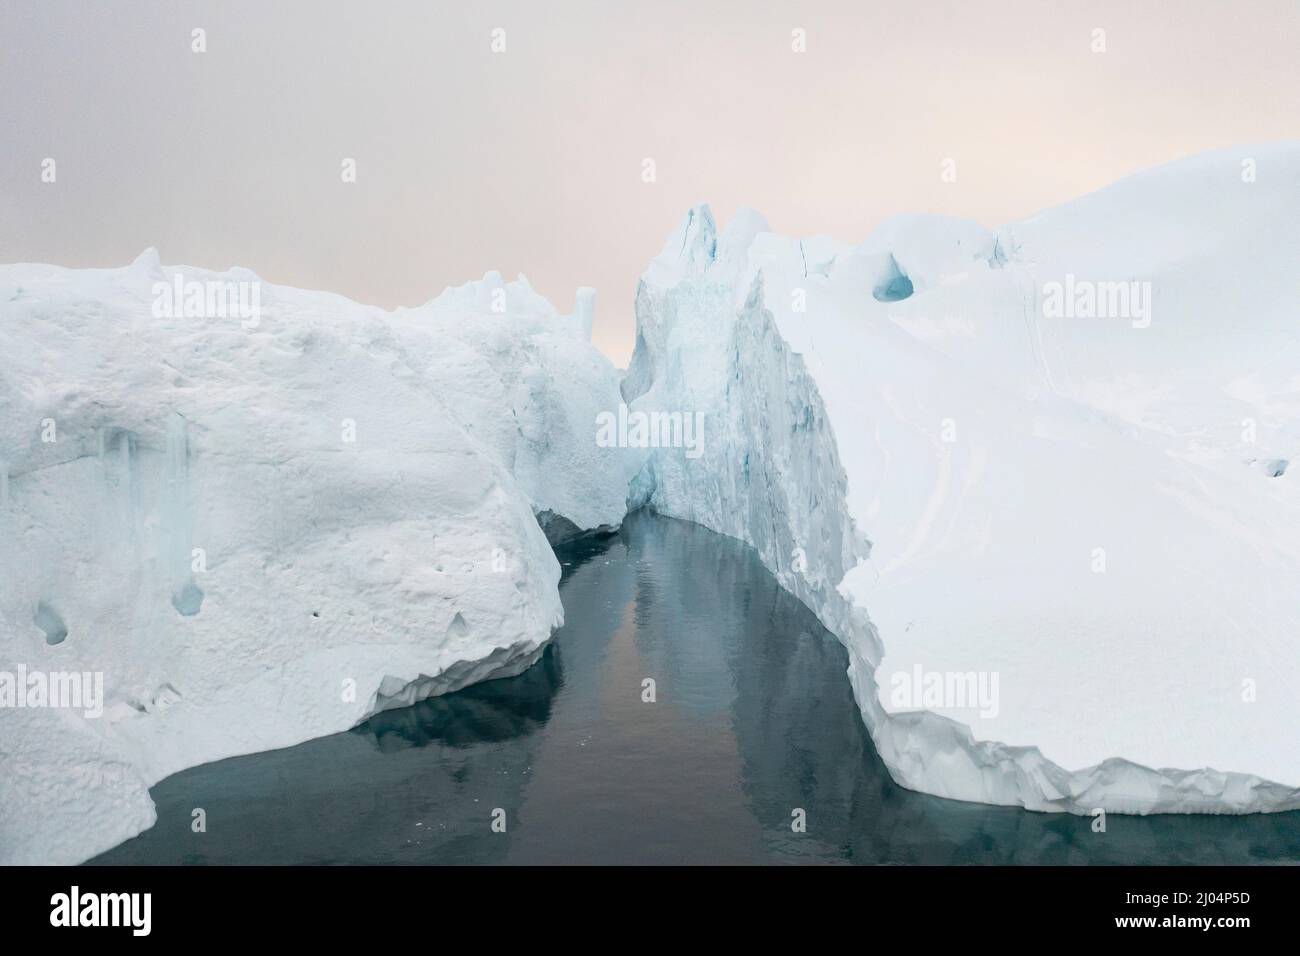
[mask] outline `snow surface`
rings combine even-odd
[[[148,786],[177,770],[234,755],[282,747],[349,728],[376,712],[529,667],[562,620],[558,566],[539,521],[556,537],[576,530],[617,527],[624,514],[626,476],[622,460],[594,444],[594,416],[618,403],[618,373],[588,342],[595,294],[580,289],[576,315],[561,316],[521,278],[508,284],[493,272],[420,308],[387,313],[334,296],[259,283],[259,317],[158,317],[156,282],[257,283],[252,272],[163,267],[152,249],[125,269],[72,270],[36,264],[0,268],[0,671],[103,672],[105,703],[98,720],[69,709],[0,707],[0,863],[72,863],[84,860],[154,824]]]
[[[785,586],[811,606],[850,650],[850,675],[868,728],[893,776],[907,787],[957,799],[1078,812],[1246,812],[1300,807],[1300,653],[1300,467],[1287,469],[1300,447],[1300,144],[1224,150],[1152,170],[1038,216],[993,231],[967,221],[922,215],[891,219],[860,244],[773,236],[760,215],[746,209],[719,235],[707,205],[692,210],[644,275],[637,297],[638,342],[622,391],[636,411],[706,409],[705,455],[692,462],[677,448],[647,452],[631,500],[749,541]],[[1136,283],[1128,308],[1091,318],[1082,299],[1066,318],[1049,305],[1054,282],[1070,288],[1095,283]],[[955,688],[972,679],[997,692],[977,706]],[[953,689],[937,696],[916,693],[933,675]],[[1243,180],[1243,158],[1256,161],[1257,181]]]

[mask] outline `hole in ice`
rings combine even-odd
[[[911,280],[899,267],[896,260],[891,256],[890,260],[891,272],[873,291],[873,295],[876,300],[883,302],[892,302],[904,300],[911,296],[914,290]]]
[[[128,697],[125,702],[139,713],[152,713],[156,711],[164,710],[182,699],[182,695],[169,682],[165,682],[144,698]]]
[[[1253,468],[1267,477],[1280,477],[1285,473],[1289,465],[1289,459],[1254,459],[1250,463]]]
[[[61,643],[66,639],[68,631],[66,626],[58,613],[42,600],[38,605],[34,620],[34,623],[44,631],[47,645],[56,645]]]
[[[464,637],[469,632],[469,628],[465,620],[461,614],[457,612],[447,629],[447,636],[454,638]]]
[[[113,427],[105,427],[100,429],[98,434],[99,444],[99,453],[101,457],[110,454],[129,456],[137,438],[134,433],[128,429]]]
[[[173,594],[172,601],[174,608],[183,616],[189,617],[198,614],[204,597],[203,592],[192,582],[187,582],[179,592]]]

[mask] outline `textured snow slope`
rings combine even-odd
[[[867,725],[893,775],[908,787],[955,798],[1079,812],[1246,811],[1300,807],[1300,753],[1292,730],[1300,720],[1300,498],[1287,463],[1300,445],[1300,149],[1287,145],[1226,151],[1172,164],[995,232],[966,221],[917,216],[887,222],[860,245],[776,237],[748,210],[718,236],[707,207],[695,208],[644,276],[637,300],[639,340],[623,389],[635,410],[704,409],[705,455],[693,462],[676,449],[654,450],[633,485],[635,500],[750,541],[786,586],[807,602],[850,647],[852,678]],[[1090,308],[1080,289],[1099,282],[1138,285],[1089,287],[1109,304]],[[1246,157],[1256,160],[1257,182],[1242,181]],[[1072,293],[1063,310],[1053,282]]]
[[[560,316],[521,279],[508,285],[493,273],[417,309],[390,314],[334,296],[260,284],[258,318],[158,316],[156,282],[253,283],[253,274],[162,267],[152,249],[126,269],[76,271],[37,265],[0,266],[0,671],[103,672],[105,713],[96,720],[72,709],[0,707],[0,862],[76,863],[153,824],[149,785],[184,767],[341,731],[380,710],[481,680],[517,673],[534,661],[562,618],[556,562],[535,513],[563,528],[616,526],[623,516],[623,463],[593,445],[593,416],[617,403],[617,373],[589,344],[591,296],[580,292],[578,316]]]

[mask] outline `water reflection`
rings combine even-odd
[[[840,862],[873,863],[1235,863],[1300,860],[1300,813],[1238,817],[1109,817],[1107,834],[1092,833],[1091,819],[957,803],[912,793],[893,785],[866,737],[845,677],[846,653],[803,606],[781,590],[745,546],[684,523],[639,513],[613,538],[567,545],[561,552],[566,623],[538,665],[523,674],[380,715],[352,731],[275,752],[237,758],[179,773],[153,788],[160,820],[153,829],[96,860],[107,863],[539,863]],[[191,809],[207,810],[208,832],[191,833]],[[791,812],[799,807],[807,815],[807,833],[791,832]],[[505,810],[506,831],[492,832],[492,810]],[[655,701],[644,701],[651,679]]]

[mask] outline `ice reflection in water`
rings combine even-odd
[[[354,730],[279,751],[236,758],[182,772],[153,788],[160,818],[155,828],[98,858],[103,863],[680,863],[701,862],[1008,863],[1236,863],[1300,860],[1300,813],[1236,817],[1166,816],[1139,818],[1110,815],[1105,835],[1091,832],[1091,819],[951,802],[906,791],[893,784],[870,745],[845,678],[846,654],[809,611],[781,589],[745,546],[685,523],[638,513],[617,537],[570,548],[561,553],[566,623],[541,661],[526,673],[381,715]],[[191,833],[191,810],[206,809],[208,832]],[[807,813],[807,833],[789,828],[794,807]],[[491,832],[492,810],[506,810],[506,833]],[[657,701],[642,702],[644,679],[654,679]]]

